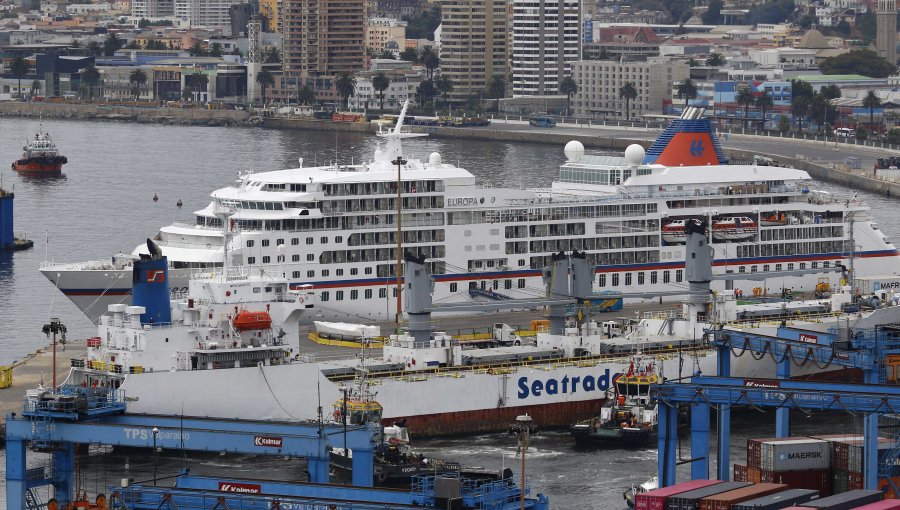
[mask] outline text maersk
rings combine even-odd
[[[822,451],[811,451],[809,452],[804,452],[790,453],[786,454],[786,459],[789,460],[807,459],[818,458],[822,458]]]
[[[530,380],[528,376],[520,377],[517,384],[518,388],[517,398],[523,399],[533,396],[565,394],[574,394],[580,391],[586,393],[597,391],[605,392],[610,386],[610,370],[606,369],[603,373],[595,377],[591,375],[583,376],[565,376],[559,380],[555,378]],[[619,374],[613,374],[612,379]]]

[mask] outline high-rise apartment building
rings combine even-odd
[[[508,62],[508,25],[507,2],[503,0],[441,0],[442,16],[441,49],[441,74],[451,79],[455,87],[450,94],[452,101],[465,101],[470,97],[484,92],[494,76],[499,75],[508,80],[509,69]]]
[[[267,19],[267,32],[281,33],[282,19],[280,15],[282,1],[280,0],[259,0],[259,9],[261,14]]]
[[[581,59],[581,29],[580,2],[576,0],[513,0],[512,41],[511,53],[512,61],[512,95],[552,95],[559,94],[559,82],[570,73],[570,63]]]
[[[354,72],[363,70],[366,56],[365,41],[365,16],[366,0],[282,0],[282,8],[284,41],[283,46],[283,60],[285,75],[290,78],[311,78],[337,75],[342,72]]]
[[[168,17],[174,15],[174,0],[132,0],[132,17],[149,18]]]
[[[879,56],[884,57],[891,65],[896,64],[897,58],[896,46],[897,42],[897,5],[896,0],[877,0],[877,7],[876,16],[877,22],[876,45]]]
[[[222,28],[229,27],[229,32],[231,24],[230,10],[233,5],[244,3],[243,0],[174,0],[174,16],[187,20],[190,26],[217,28]]]

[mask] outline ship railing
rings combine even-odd
[[[675,320],[685,319],[683,312],[679,310],[658,310],[656,311],[644,311],[642,318],[645,319],[670,320],[676,319]]]
[[[31,417],[50,416],[67,417],[74,418],[80,415],[90,414],[94,415],[125,411],[125,395],[124,391],[108,387],[85,387],[74,385],[62,385],[56,389],[26,396],[23,408],[23,414]]]
[[[671,198],[681,198],[707,196],[726,196],[733,198],[757,195],[765,195],[795,193],[802,193],[802,188],[795,186],[769,186],[767,192],[761,193],[746,193],[740,194],[728,193],[721,187],[698,188],[693,190],[675,191],[667,191],[648,193],[641,193],[630,190],[626,193],[622,192],[605,195],[579,195],[559,196],[559,191],[546,188],[529,189],[529,191],[540,193],[552,194],[554,195],[528,199],[508,199],[507,204],[524,206],[531,205],[578,203],[601,203],[619,201],[626,199],[648,199]]]

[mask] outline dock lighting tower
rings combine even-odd
[[[42,327],[42,332],[49,337],[52,332],[52,351],[53,355],[52,362],[52,387],[55,391],[57,385],[56,348],[57,342],[57,334],[61,334],[61,339],[64,343],[67,329],[58,318],[51,318],[50,323],[46,324]]]
[[[156,486],[157,484],[157,472],[158,460],[157,439],[159,432],[158,427],[153,427],[152,431],[153,437],[153,463],[154,467],[153,476],[153,485]]]
[[[516,418],[517,425],[519,426],[519,442],[521,457],[521,482],[520,505],[521,510],[525,510],[526,475],[525,464],[525,459],[528,443],[528,439],[532,421],[532,418],[527,414],[521,415]]]
[[[401,299],[402,287],[402,261],[402,210],[401,187],[402,183],[401,176],[401,170],[403,165],[407,164],[407,161],[402,158],[399,154],[392,164],[397,165],[397,237],[396,260],[396,288],[397,292],[396,301],[396,320],[397,334],[400,334],[400,326],[402,314],[402,303]]]

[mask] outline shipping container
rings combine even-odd
[[[832,493],[837,494],[847,492],[849,489],[849,472],[845,470],[835,469],[832,472]]]
[[[863,467],[864,463],[864,441],[847,441],[848,455],[848,471],[860,473],[864,471]],[[888,438],[879,438],[878,443],[878,460],[879,466],[891,450],[897,446],[896,442]]]
[[[806,489],[789,489],[780,492],[759,498],[750,500],[734,505],[732,510],[779,510],[793,505],[807,502],[819,498],[818,491]]]
[[[636,495],[635,500],[635,510],[664,510],[666,501],[671,496],[721,483],[719,480],[693,480],[684,482]]]
[[[885,500],[872,503],[858,507],[854,510],[889,510],[900,509],[900,500],[894,499],[885,499]]]
[[[830,465],[831,446],[829,442],[822,440],[810,438],[800,438],[787,441],[768,441],[760,444],[760,460],[759,467],[764,470],[777,472],[790,471],[829,469]]]
[[[832,493],[832,474],[830,470],[825,469],[823,470],[791,471],[781,472],[761,471],[757,483],[779,483],[784,484],[793,489],[809,489],[818,491],[820,496],[824,497]],[[753,481],[749,476],[747,481]]]
[[[734,464],[733,475],[733,480],[737,482],[748,482],[748,469],[746,465]]]
[[[689,491],[669,497],[666,502],[666,510],[699,510],[701,499],[710,496],[733,490],[751,485],[750,483],[744,482],[722,482],[718,484]]]
[[[790,441],[796,439],[796,437],[776,438],[762,438],[748,439],[746,452],[747,454],[747,467],[760,467],[760,457],[762,444],[767,443]]]
[[[803,507],[824,510],[847,510],[871,503],[883,500],[883,495],[880,491],[854,490],[801,504]]]
[[[753,483],[761,483],[762,481],[761,472],[760,468],[756,467],[748,467],[747,477],[747,481]]]
[[[700,505],[700,510],[732,510],[732,506],[738,503],[783,491],[788,487],[782,484],[773,484],[761,483],[702,498]]]
[[[850,472],[848,474],[848,479],[847,490],[855,490],[864,489],[864,476],[862,473]]]

